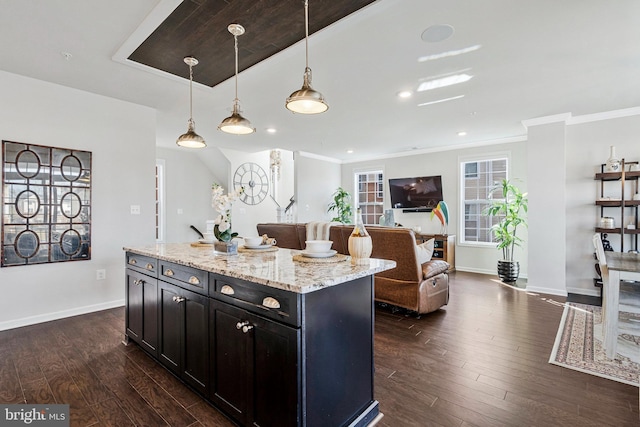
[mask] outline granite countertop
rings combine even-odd
[[[273,252],[258,251],[248,252],[240,252],[236,255],[217,254],[212,247],[193,247],[188,243],[169,243],[138,247],[123,247],[127,251],[211,272],[297,293],[307,293],[394,268],[396,265],[395,261],[376,259],[370,259],[369,265],[352,265],[349,260],[333,263],[306,263],[293,260],[293,256],[301,253],[301,251],[281,248]]]

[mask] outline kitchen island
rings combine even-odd
[[[374,424],[381,415],[373,395],[374,362],[373,357],[373,274],[396,267],[394,261],[371,259],[368,265],[352,265],[347,257],[341,255],[317,263],[296,261],[300,251],[273,248],[241,252],[237,255],[216,254],[212,247],[194,247],[189,244],[160,244],[144,247],[126,247],[126,321],[125,342],[134,341],[181,379],[241,426],[365,426]]]

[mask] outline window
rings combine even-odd
[[[461,204],[464,214],[461,218],[460,231],[461,238],[459,243],[478,244],[484,244],[494,242],[491,227],[499,221],[499,217],[488,217],[483,214],[489,203],[489,194],[496,184],[507,178],[507,168],[508,160],[505,155],[493,158],[478,160],[468,160],[460,162],[461,180]],[[502,193],[493,193],[492,198],[500,198]]]
[[[157,158],[156,163],[155,198],[155,235],[156,241],[160,243],[164,241],[164,230],[165,228],[164,223],[165,219],[164,210],[164,201],[165,197],[164,186],[164,179],[165,161]]]
[[[355,187],[356,201],[355,208],[360,208],[362,213],[363,221],[365,225],[378,225],[380,216],[383,214],[383,198],[384,194],[383,177],[383,172],[380,170],[360,172],[355,174]]]

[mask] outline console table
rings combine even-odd
[[[440,234],[426,234],[416,233],[416,240],[418,244],[420,244],[432,238],[434,239],[434,251],[432,257],[434,259],[446,261],[450,266],[448,272],[452,272],[455,271],[455,235],[447,234],[444,235]]]

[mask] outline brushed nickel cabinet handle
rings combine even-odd
[[[137,279],[133,281],[134,285],[142,285],[146,282],[145,281],[141,279]]]
[[[155,269],[154,268],[154,265],[150,263],[147,263],[146,265],[146,269],[151,270]]]
[[[200,284],[200,280],[195,276],[191,276],[188,281],[191,284],[197,285]]]
[[[177,296],[173,296],[172,298],[174,302],[179,303],[183,302],[186,299],[183,297]]]
[[[254,326],[250,325],[246,325],[248,326],[243,326],[242,328],[242,332],[245,333],[246,333],[254,328]]]
[[[274,309],[279,309],[281,306],[278,300],[272,297],[267,297],[263,299],[262,305],[269,308]]]
[[[228,295],[234,295],[235,291],[234,290],[231,286],[227,285],[223,285],[220,292],[223,294]]]
[[[247,321],[241,321],[236,324],[236,329],[240,330],[241,329],[247,326],[251,322]]]
[[[168,270],[165,270],[164,275],[167,276],[174,276],[174,272],[170,269],[166,269]]]
[[[130,260],[129,258],[129,264],[131,265],[135,265],[137,264],[137,260],[135,258],[131,258]]]

